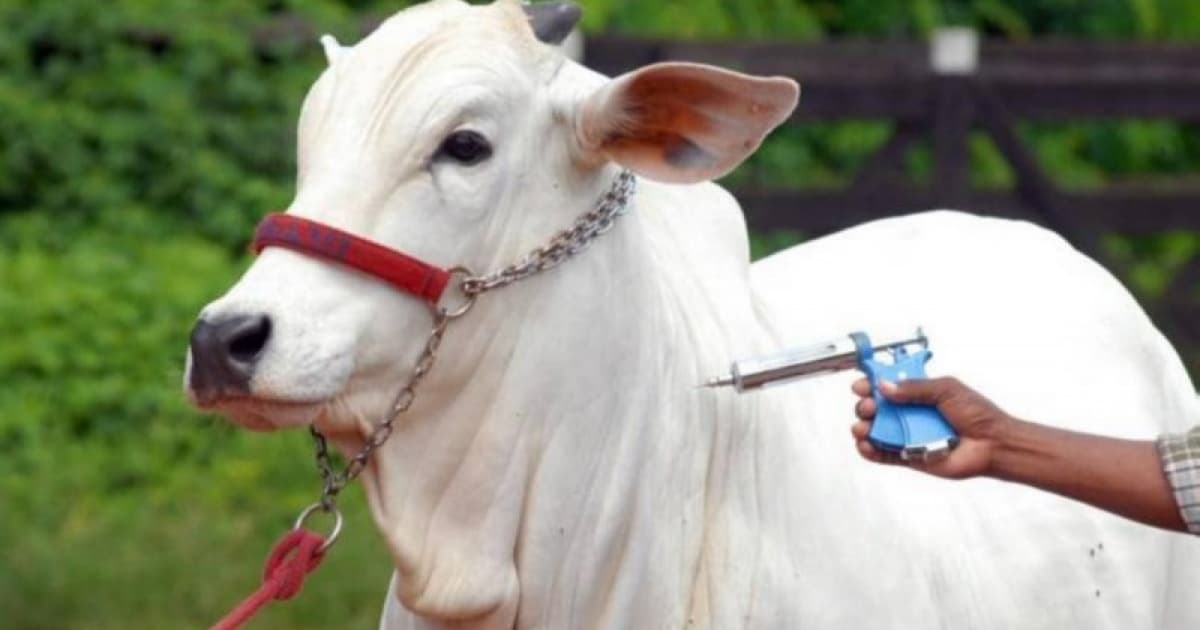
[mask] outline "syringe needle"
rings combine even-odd
[[[730,377],[718,378],[713,379],[700,386],[700,388],[714,388],[730,386],[735,384],[733,377],[729,376]]]

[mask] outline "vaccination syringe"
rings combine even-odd
[[[706,383],[706,387],[732,387],[741,393],[801,378],[858,368],[868,376],[877,410],[868,438],[877,449],[897,455],[906,460],[923,460],[944,454],[958,443],[958,435],[935,407],[892,403],[879,392],[879,381],[884,380],[893,382],[925,378],[924,364],[931,358],[928,340],[919,327],[915,333],[885,339],[874,345],[865,333],[857,332],[822,343],[795,348],[770,355],[745,359],[733,362],[728,375]]]

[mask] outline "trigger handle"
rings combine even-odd
[[[911,353],[904,348],[896,348],[891,351],[892,363],[886,363],[875,359],[876,352],[865,333],[855,333],[851,335],[858,352],[859,366],[868,378],[877,410],[867,439],[878,450],[900,456],[903,460],[924,460],[946,453],[958,443],[958,434],[935,406],[928,405],[895,403],[886,399],[878,387],[881,380],[897,383],[902,381],[927,378],[923,367],[932,355],[925,347]]]

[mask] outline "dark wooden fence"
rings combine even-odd
[[[790,124],[816,120],[883,119],[894,122],[892,135],[844,190],[737,190],[751,227],[763,230],[790,228],[813,234],[826,233],[869,220],[932,208],[950,207],[988,215],[1030,220],[1056,230],[1081,250],[1105,264],[1119,276],[1127,277],[1119,262],[1105,257],[1098,240],[1104,233],[1145,234],[1182,229],[1200,231],[1200,186],[1111,187],[1085,192],[1060,191],[1040,167],[1016,129],[1017,120],[1055,120],[1153,118],[1200,123],[1200,47],[1157,44],[1069,43],[982,43],[974,73],[946,75],[932,70],[929,46],[920,43],[838,42],[808,44],[758,43],[701,43],[603,37],[588,41],[586,64],[611,75],[657,61],[684,60],[711,63],[756,74],[781,75],[797,78],[803,89],[801,104]],[[1200,259],[1199,255],[1174,278],[1163,299],[1145,305],[1188,359],[1194,374],[1200,366]],[[1013,170],[1016,186],[1012,191],[974,190],[969,182],[968,134],[976,128],[989,136]],[[903,162],[908,149],[923,138],[931,140],[934,166],[931,185],[920,186],[906,180]]]

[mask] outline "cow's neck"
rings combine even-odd
[[[511,627],[519,605],[521,626],[568,627],[604,619],[661,619],[664,625],[682,625],[691,611],[693,590],[706,579],[705,549],[714,511],[728,509],[729,460],[743,429],[721,417],[737,415],[730,398],[697,391],[696,385],[740,350],[727,337],[733,329],[741,340],[760,339],[746,283],[745,237],[740,215],[715,188],[672,188],[644,183],[633,213],[588,251],[558,269],[484,297],[476,311],[450,329],[438,370],[464,376],[451,397],[439,390],[436,378],[365,476],[369,501],[394,557],[399,577],[398,595],[407,608],[433,619],[477,618],[477,627]],[[705,199],[710,208],[672,207]]]

